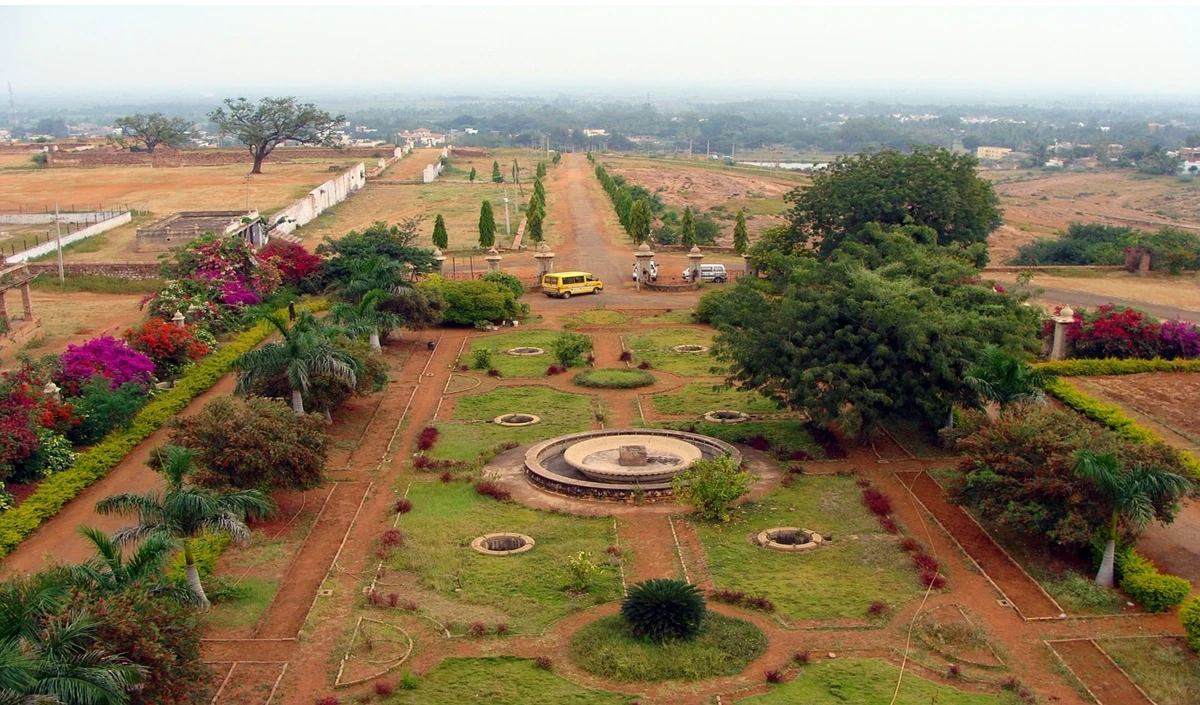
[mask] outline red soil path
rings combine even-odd
[[[1153,701],[1139,688],[1132,683],[1127,676],[1092,640],[1079,640],[1059,641],[1049,644],[1073,673],[1082,681],[1087,689],[1101,705],[1154,705]]]

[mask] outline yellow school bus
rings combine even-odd
[[[543,275],[542,284],[542,290],[547,296],[558,297],[566,299],[575,294],[600,293],[603,289],[603,283],[591,273],[578,271],[571,271],[567,272],[554,272]]]

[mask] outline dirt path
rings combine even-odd
[[[1154,705],[1152,700],[1133,684],[1121,669],[1091,640],[1071,640],[1052,642],[1051,647],[1067,666],[1084,684],[1087,689],[1101,705]]]
[[[628,564],[626,581],[631,584],[653,578],[683,578],[670,518],[664,514],[644,514],[619,518],[617,522],[617,535]]]
[[[971,559],[982,569],[1025,619],[1053,619],[1062,614],[1062,609],[995,542],[965,511],[945,500],[941,487],[927,474],[922,472],[914,475],[897,473],[897,477],[910,488],[921,503],[954,538]]]

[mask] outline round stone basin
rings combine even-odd
[[[678,353],[693,354],[706,352],[710,349],[706,346],[693,344],[685,344],[674,346],[672,350]]]
[[[478,537],[471,542],[472,549],[485,555],[502,556],[524,553],[533,549],[535,542],[531,537],[517,533],[491,533]]]
[[[493,423],[503,426],[512,427],[516,427],[532,425],[540,422],[540,417],[532,414],[516,413],[510,413],[498,416],[493,419]]]
[[[775,527],[759,533],[756,537],[757,544],[768,549],[787,552],[802,552],[817,548],[825,541],[819,533],[796,527]]]
[[[507,349],[506,354],[514,356],[537,356],[545,354],[545,350],[541,348],[529,346]]]
[[[574,443],[563,452],[562,457],[571,466],[587,477],[602,482],[627,482],[648,483],[669,481],[673,476],[703,457],[701,449],[693,444],[679,439],[655,435],[626,434],[617,436],[603,436]]]

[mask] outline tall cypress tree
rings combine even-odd
[[[743,208],[738,210],[736,217],[735,225],[733,231],[733,244],[735,251],[739,254],[744,254],[748,248],[748,234],[745,216]]]
[[[544,162],[538,162],[536,170],[536,176],[538,179],[546,177],[547,171],[546,166]]]
[[[476,170],[473,166],[472,168],[469,175],[469,179],[472,183],[473,182],[475,181],[477,177],[477,172]]]
[[[434,246],[440,249],[446,249],[448,246],[448,235],[443,217],[440,213],[436,215],[432,239]]]
[[[495,243],[495,236],[496,226],[492,206],[489,200],[484,200],[482,204],[479,225],[479,246],[486,249],[493,247]]]
[[[651,228],[652,216],[649,208],[645,200],[639,198],[632,206],[629,218],[629,233],[635,244],[640,245],[648,239]]]
[[[693,212],[690,206],[685,208],[681,221],[681,226],[680,230],[681,238],[681,243],[684,247],[689,249],[696,245],[696,229]]]
[[[491,178],[493,182],[498,183],[503,183],[504,177],[500,170],[499,166],[498,161],[494,161],[492,171]]]

